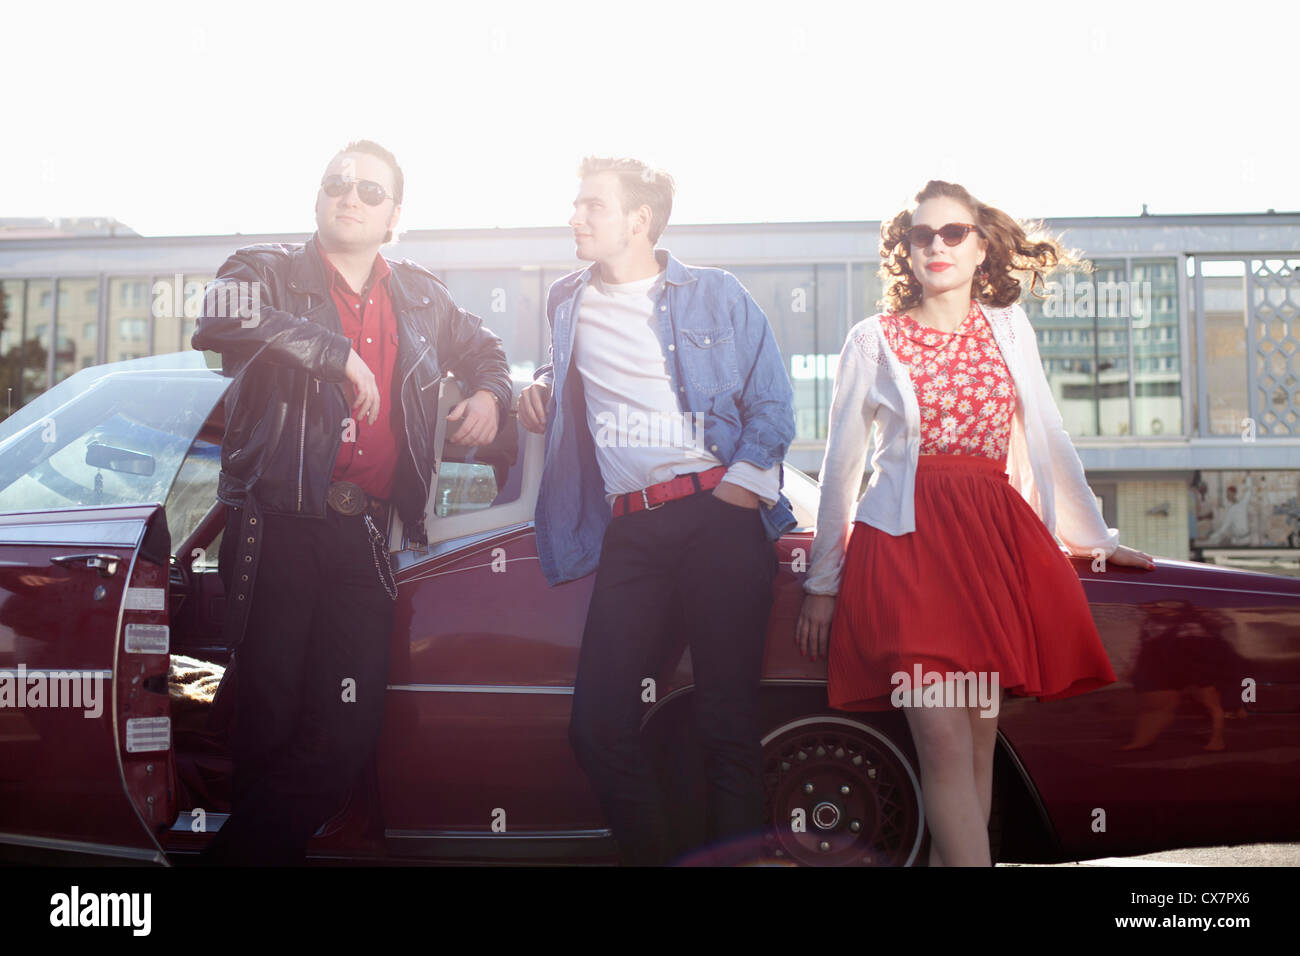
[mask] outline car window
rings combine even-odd
[[[215,503],[221,463],[221,446],[200,438],[195,440],[179,470],[165,505],[168,526],[174,547],[186,540]],[[194,568],[216,568],[219,540],[211,543],[203,555],[193,561]]]
[[[83,370],[62,382],[0,424],[0,512],[8,512],[167,501],[173,484],[204,421],[229,382],[190,360],[166,362],[176,356],[154,356],[148,359]]]
[[[439,427],[442,452],[425,513],[428,542],[432,545],[531,521],[542,460],[541,436],[529,433],[519,425],[516,413],[512,410],[491,444],[471,447],[453,444],[446,437],[455,429]],[[442,409],[450,409],[460,398],[453,380],[444,380],[440,404]],[[395,529],[391,538],[392,550],[397,553],[405,553],[404,534]],[[515,379],[513,386],[515,398],[526,382]],[[535,444],[534,454],[527,452]]]
[[[443,462],[434,494],[434,511],[439,518],[490,507],[498,495],[498,486],[495,469],[490,465],[474,463]]]
[[[517,501],[521,493],[525,436],[513,410],[490,445],[473,447],[457,445],[445,437],[441,458],[429,510],[434,520],[487,509]],[[443,409],[460,400],[461,393],[455,388],[454,380],[450,380],[451,392],[444,388],[440,401]],[[524,383],[516,381],[514,385],[516,391]],[[447,436],[454,429],[447,428]]]
[[[783,490],[790,502],[797,522],[796,529],[815,529],[819,500],[820,486],[803,472],[787,463],[783,465]]]

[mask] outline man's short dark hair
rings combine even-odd
[[[579,177],[583,178],[602,172],[615,172],[622,188],[624,213],[646,205],[650,207],[652,216],[648,237],[652,245],[658,241],[669,219],[675,187],[673,177],[664,170],[653,168],[638,160],[630,158],[614,158],[589,156],[584,158],[579,169]]]
[[[345,153],[365,153],[381,159],[389,166],[393,176],[393,197],[395,206],[400,206],[403,200],[404,190],[404,177],[401,169],[394,155],[387,149],[374,141],[363,139],[349,142],[337,155],[341,155]],[[391,230],[386,233],[384,243],[391,242],[393,237]]]

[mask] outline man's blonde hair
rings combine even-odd
[[[671,213],[675,184],[672,176],[663,170],[653,168],[636,159],[587,156],[583,159],[579,169],[579,177],[584,178],[602,172],[612,172],[616,174],[621,186],[624,212],[629,212],[647,204],[651,211],[651,221],[648,237],[653,246],[662,234]]]

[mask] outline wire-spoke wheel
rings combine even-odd
[[[920,783],[912,761],[885,734],[870,725],[841,716],[821,715],[791,721],[775,729],[763,739],[764,782],[770,810],[771,827],[764,853],[770,859],[819,866],[907,866],[916,864],[925,831]]]

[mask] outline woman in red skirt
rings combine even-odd
[[[1020,223],[953,184],[933,180],[916,196],[918,205],[882,225],[881,253],[887,311],[851,328],[838,365],[824,462],[817,529],[796,636],[801,651],[815,660],[828,652],[829,703],[844,710],[904,710],[916,746],[931,842],[930,865],[991,865],[987,836],[998,707],[1003,691],[1050,701],[1086,692],[1115,681],[1077,575],[1053,535],[1073,554],[1146,569],[1155,567],[1149,555],[1118,545],[1118,531],[1106,527],[1054,402],[1028,318],[1016,304],[1022,287],[1014,272],[1041,274],[1069,259],[1053,240],[1030,241]],[[854,510],[873,430],[876,444],[867,488]]]

